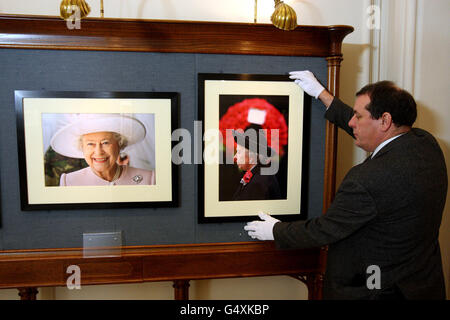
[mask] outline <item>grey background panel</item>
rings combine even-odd
[[[14,90],[85,91],[119,91],[180,92],[179,127],[194,132],[194,120],[198,120],[197,73],[208,73],[287,74],[291,70],[310,69],[325,85],[327,76],[326,60],[322,58],[234,55],[118,52],[0,49],[0,122],[0,170],[1,206],[0,249],[17,249],[81,247],[83,242],[82,233],[93,232],[123,231],[123,245],[140,245],[246,241],[251,240],[243,230],[244,223],[225,223],[197,224],[197,217],[199,209],[197,183],[198,166],[191,164],[179,165],[179,206],[171,208],[151,208],[21,211],[16,125],[14,98]],[[325,130],[324,108],[312,98],[310,117],[310,137],[309,148],[308,217],[320,216],[322,210]]]

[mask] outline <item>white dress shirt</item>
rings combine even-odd
[[[374,151],[371,156],[371,160],[376,154],[376,153],[389,143],[406,133],[407,132],[405,132],[384,141],[378,145]]]

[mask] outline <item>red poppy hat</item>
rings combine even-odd
[[[227,137],[227,129],[231,133],[235,130],[244,131],[252,125],[256,125],[265,130],[268,147],[276,151],[281,157],[284,153],[284,148],[287,144],[288,140],[288,127],[285,119],[279,110],[266,100],[261,98],[253,98],[249,99],[245,99],[229,107],[226,113],[221,118],[219,121],[219,129],[224,139]],[[275,135],[273,139],[271,138],[276,129],[278,134],[278,140]],[[234,148],[235,144],[227,146],[227,148]]]

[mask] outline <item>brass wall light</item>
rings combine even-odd
[[[74,13],[72,9],[73,7],[71,6],[77,6],[79,9],[80,18],[84,18],[89,14],[91,9],[90,8],[88,4],[83,0],[63,0],[60,5],[60,13],[61,17],[65,20],[69,19]]]
[[[289,31],[295,29],[297,26],[297,18],[295,10],[291,7],[282,1],[278,0],[274,0],[275,4],[275,10],[271,17],[272,24],[276,27],[280,29]],[[254,11],[254,23],[257,23],[257,0],[255,0]]]
[[[91,10],[89,5],[88,4],[85,0],[63,0],[60,5],[60,15],[65,21],[73,15],[72,5],[73,7],[74,5],[78,7],[80,11],[80,19],[85,18],[89,14]],[[101,18],[105,17],[104,16],[104,7],[103,0],[100,0],[100,8]]]
[[[276,27],[283,30],[294,30],[297,26],[297,18],[295,10],[291,7],[283,2],[279,0],[275,0],[275,10],[271,17],[272,24]]]
[[[297,26],[297,18],[295,10],[291,7],[280,0],[274,0],[275,4],[275,10],[271,17],[272,24],[276,27],[283,30],[294,30]],[[60,15],[65,21],[73,15],[72,8],[73,5],[77,6],[80,10],[80,19],[85,17],[89,14],[91,9],[85,0],[63,0],[60,5]],[[104,18],[104,9],[103,0],[100,0],[100,9],[101,17]],[[255,0],[254,13],[254,22],[257,23],[257,0]]]

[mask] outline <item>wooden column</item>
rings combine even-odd
[[[336,189],[336,174],[337,152],[337,127],[327,120],[326,127],[324,177],[323,213],[326,213],[334,198]],[[329,45],[330,55],[326,57],[327,63],[327,88],[330,93],[336,97],[339,97],[339,86],[340,66],[342,59],[342,41],[346,35],[353,31],[352,29],[343,28],[342,26],[329,26],[330,35],[330,47]],[[322,299],[323,280],[325,272],[328,247],[322,247],[320,251],[319,260],[320,272],[313,277],[315,278],[309,280],[313,282],[313,286],[317,290],[309,295],[309,299]]]
[[[336,190],[336,174],[337,152],[337,140],[338,128],[331,122],[327,121],[326,126],[326,140],[325,142],[326,154],[324,170],[324,188],[323,209],[323,213],[326,213],[334,198]],[[339,96],[339,86],[340,64],[343,59],[341,54],[336,56],[328,57],[326,58],[327,62],[328,74],[327,88],[330,93],[337,97]],[[315,287],[317,291],[310,295],[310,299],[322,299],[322,294],[323,282],[326,266],[327,255],[328,247],[322,247],[320,252],[319,263],[321,267],[321,272],[313,279]]]
[[[322,297],[322,275],[318,273],[312,273],[314,274],[309,274],[306,278],[306,284],[308,288],[308,300],[320,300]]]
[[[337,127],[333,124],[327,121],[326,128],[325,154],[324,185],[323,214],[327,211],[335,196],[336,174],[337,142]],[[330,55],[326,57],[327,63],[327,71],[328,75],[327,84],[327,88],[330,93],[336,97],[339,97],[340,66],[343,59],[341,50],[343,38],[353,30],[343,28],[339,26],[333,26],[329,28],[330,32]]]
[[[337,143],[337,127],[331,122],[327,121],[326,126],[326,140],[325,142],[326,154],[329,155],[325,160],[325,164],[324,175],[325,175],[324,184],[323,213],[325,213],[334,199],[335,192],[336,178]],[[339,96],[339,80],[340,62],[344,59],[340,56],[326,58],[328,65],[328,91],[332,94],[337,97]]]
[[[308,300],[319,300],[323,297],[321,296],[322,284],[322,278],[320,273],[314,272],[315,273],[311,273],[300,275],[302,274],[296,275],[290,275],[294,278],[300,281],[306,285],[308,290]]]
[[[189,281],[191,280],[175,280],[174,282],[173,280],[174,294],[174,299],[177,300],[189,300],[189,288],[190,286]]]
[[[34,287],[27,287],[23,288],[18,288],[20,298],[22,299],[20,300],[36,300],[37,295],[38,293],[38,289]]]

